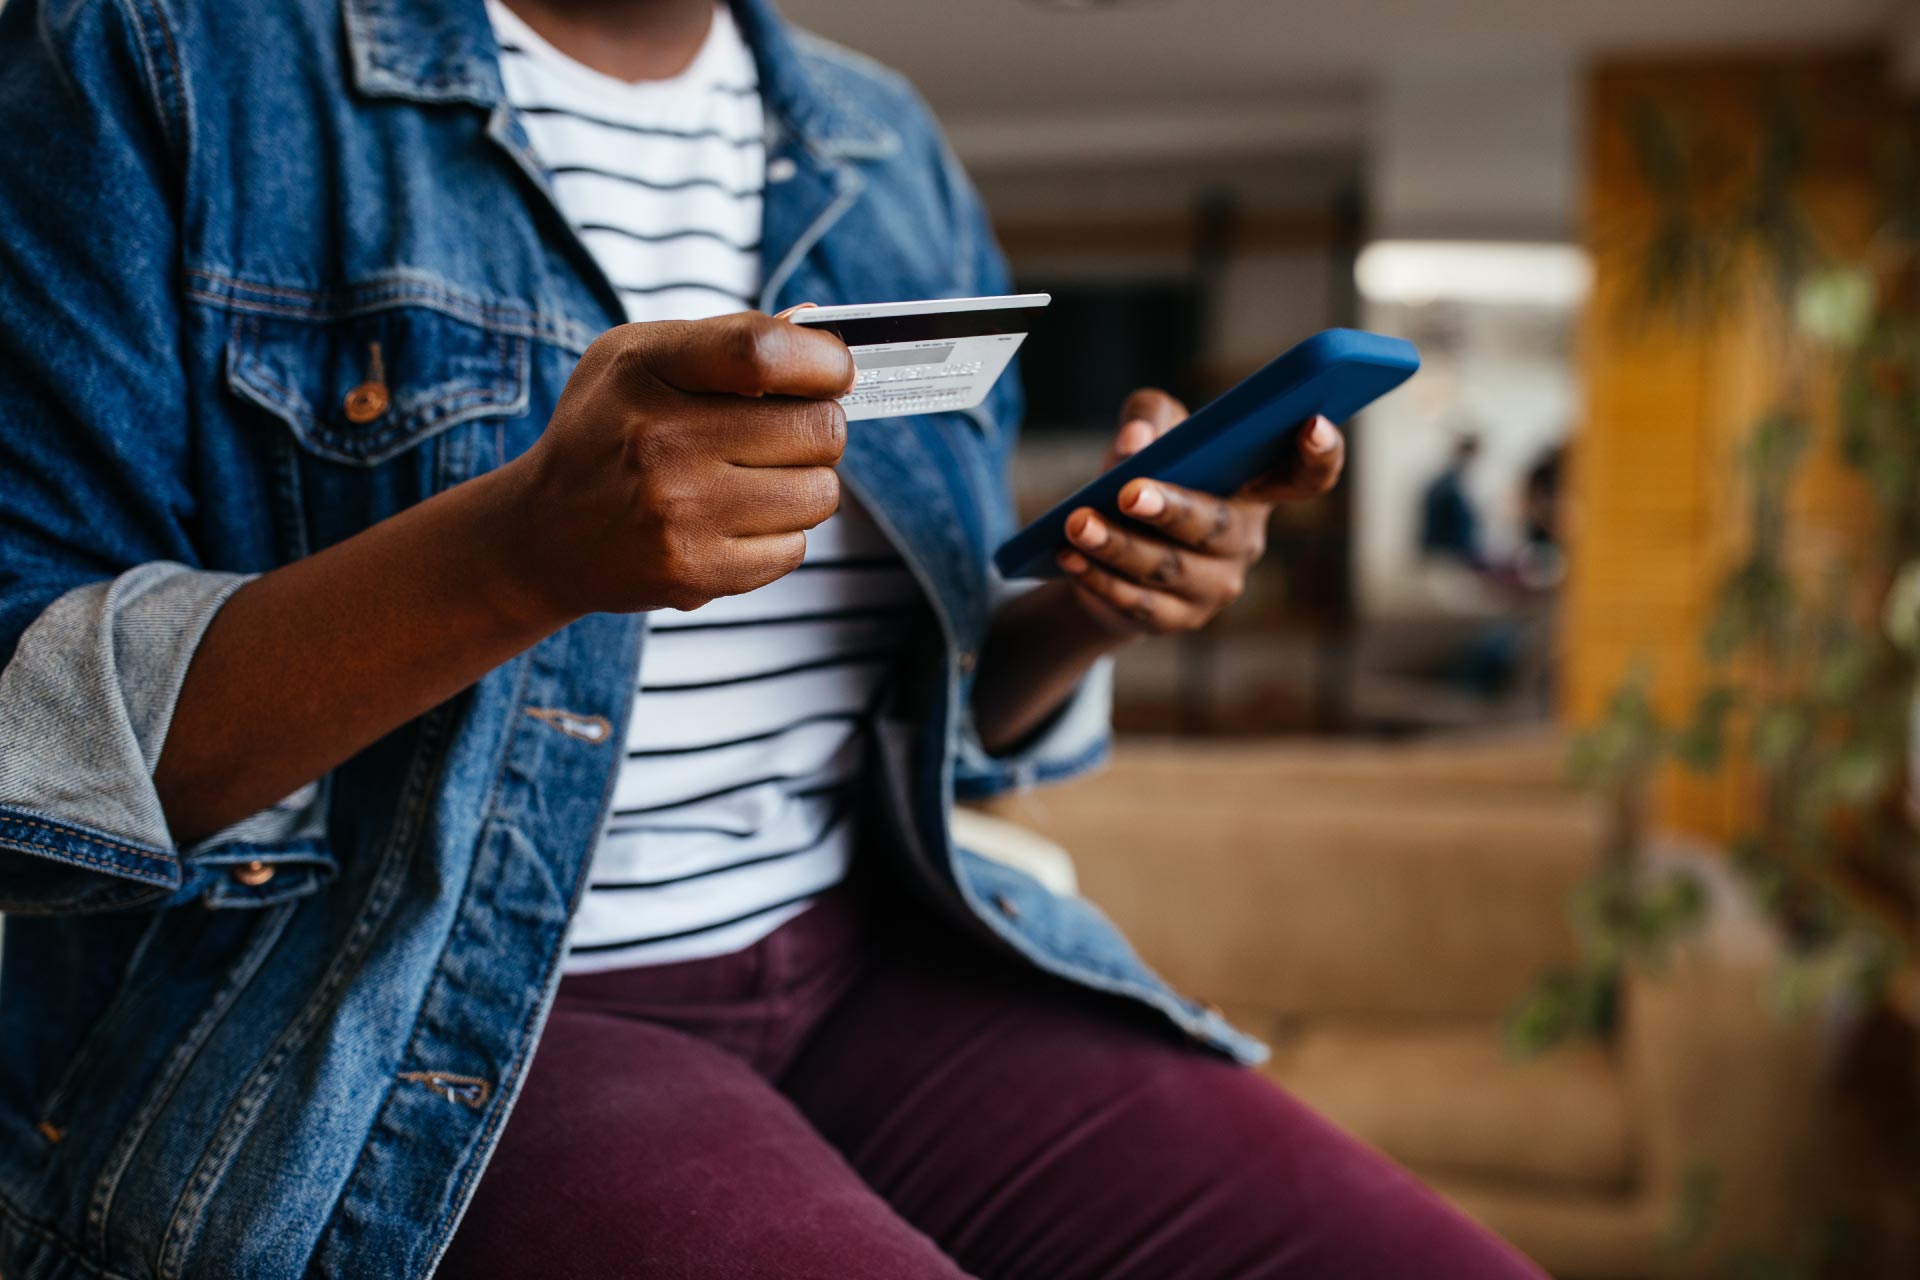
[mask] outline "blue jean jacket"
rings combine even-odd
[[[593,615],[558,633],[296,795],[191,848],[174,845],[150,780],[187,664],[210,617],[247,577],[311,553],[515,456],[533,443],[586,343],[622,318],[618,297],[554,208],[546,179],[504,97],[480,0],[13,0],[0,9],[0,773],[0,1270],[11,1280],[84,1277],[426,1276],[442,1253],[508,1113],[545,1017],[624,737],[645,617]],[[1004,586],[989,578],[988,553],[1010,529],[1005,473],[1019,409],[1011,377],[979,412],[855,423],[841,471],[915,570],[930,607],[880,735],[869,843],[893,880],[979,937],[1051,974],[1145,1003],[1206,1044],[1250,1059],[1259,1049],[1155,978],[1095,910],[951,844],[951,802],[1089,767],[1107,746],[1105,673],[1095,674],[1027,751],[997,760],[981,751],[966,716],[973,659]],[[738,0],[739,18],[759,60],[770,125],[762,306],[1005,292],[1006,274],[973,193],[915,95],[889,71],[781,24],[762,0]],[[378,343],[392,397],[386,413],[357,423],[343,409]]]

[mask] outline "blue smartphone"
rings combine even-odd
[[[1306,339],[1233,387],[1148,446],[1090,482],[1008,540],[995,553],[995,565],[1006,579],[1058,577],[1057,553],[1066,546],[1065,518],[1083,505],[1119,521],[1118,493],[1129,480],[1143,476],[1225,497],[1284,462],[1295,448],[1294,437],[1316,415],[1341,423],[1409,378],[1419,367],[1418,351],[1404,340],[1363,331],[1333,328]]]

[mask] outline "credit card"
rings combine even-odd
[[[858,372],[853,390],[840,400],[849,421],[969,409],[984,401],[1051,299],[1046,293],[994,297],[951,299],[807,308],[790,314],[790,321],[833,332],[849,347]]]

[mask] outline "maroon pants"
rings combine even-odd
[[[956,1280],[964,1276],[1040,1280],[1223,1280],[1228,1277],[1417,1277],[1421,1280],[1542,1280],[1531,1264],[1448,1208],[1407,1174],[1250,1072],[1189,1047],[1133,1008],[1044,979],[950,935],[925,918],[868,909],[860,892],[846,887],[750,949],[724,958],[566,978],[516,1108],[445,1261],[442,1276],[708,1280]]]

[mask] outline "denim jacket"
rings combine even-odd
[[[187,666],[210,618],[246,578],[316,551],[529,448],[587,342],[622,318],[618,296],[554,209],[546,177],[503,98],[492,35],[480,0],[12,0],[0,9],[0,911],[0,1272],[9,1277],[426,1276],[442,1253],[511,1107],[550,1002],[624,737],[645,616],[592,615],[563,630],[283,802],[189,848],[172,841],[150,779]],[[1011,376],[979,411],[854,424],[841,472],[912,566],[930,606],[879,734],[869,844],[895,884],[1036,969],[1147,1004],[1207,1045],[1249,1059],[1259,1049],[1155,978],[1096,911],[951,843],[952,800],[1064,776],[1097,762],[1108,741],[1102,671],[1015,757],[989,758],[968,725],[968,683],[993,606],[1010,588],[989,578],[989,551],[1011,530],[1005,473],[1020,406]],[[913,92],[889,71],[781,24],[763,0],[736,0],[760,69],[770,125],[762,307],[1004,292],[1008,281],[976,198]],[[384,412],[347,414],[346,393],[367,379],[377,343],[391,397]]]

